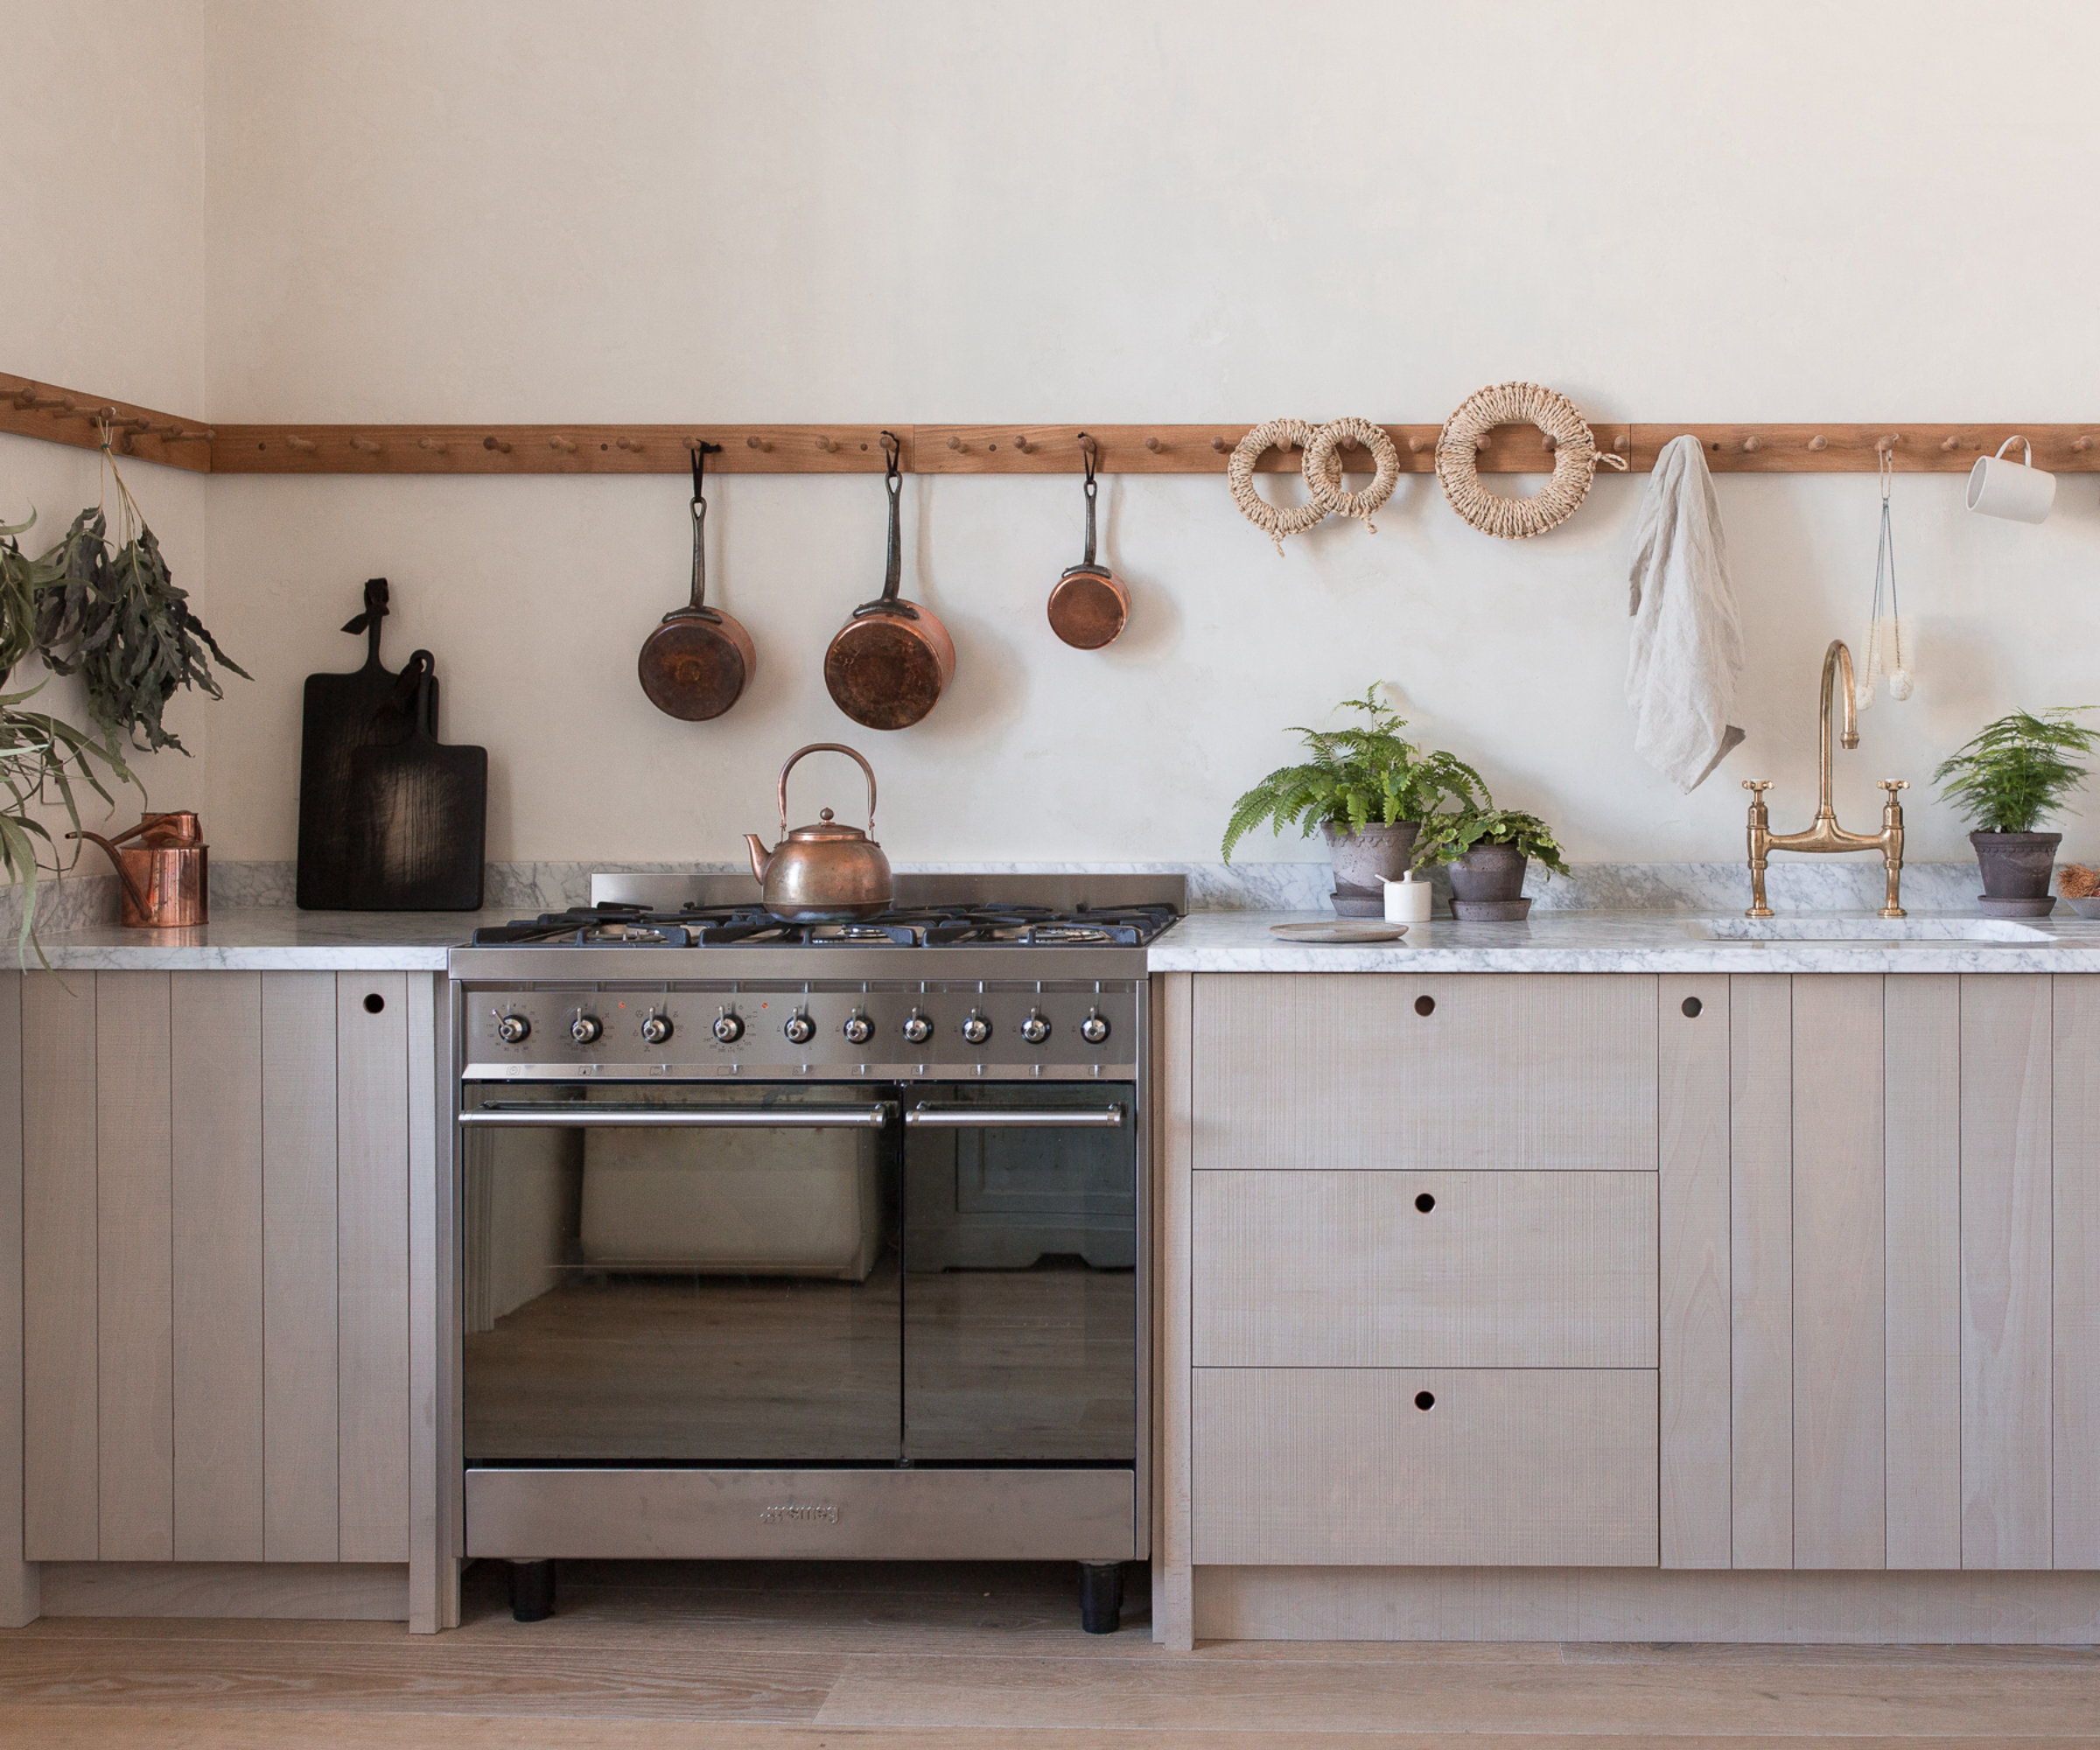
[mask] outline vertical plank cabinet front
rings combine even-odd
[[[1190,1651],[1194,1643],[1192,1389],[1193,1265],[1192,1262],[1194,1008],[1196,991],[1235,975],[1166,974],[1156,997],[1160,1079],[1157,1136],[1160,1242],[1158,1369],[1165,1435],[1158,1463],[1162,1485],[1153,1516],[1156,1563],[1162,1571],[1163,1641],[1170,1650]]]
[[[1961,1567],[1960,987],[1956,974],[1893,976],[1886,979],[1886,1558],[1889,1569],[1950,1571]]]
[[[1731,1564],[1730,1110],[1730,983],[1726,976],[1670,975],[1657,980],[1660,1256],[1660,1421],[1661,1564],[1667,1568],[1728,1568]]]
[[[98,1336],[99,1556],[104,1561],[164,1561],[173,1558],[172,1209],[170,974],[160,972],[109,972],[96,974],[96,1133]]]
[[[96,1017],[97,975],[77,970],[65,976],[39,971],[23,976],[24,1554],[27,1560],[94,1561],[99,1554],[99,1511]]]
[[[2036,1568],[2052,1565],[2051,1263],[2052,979],[2038,974],[1964,974],[1961,991],[1961,1222],[1963,1421],[1963,1565],[1967,1568]]]
[[[1884,979],[1880,975],[1823,974],[1793,978],[1793,1480],[1795,1568],[1878,1569],[1886,1566],[1884,1452]]]
[[[339,1314],[337,1218],[337,977],[326,970],[265,973],[262,983],[263,1191],[263,1543],[266,1560],[333,1563],[339,1557]]]
[[[409,1046],[407,974],[343,973],[337,976],[339,1396],[339,1559],[348,1562],[406,1562],[410,1556],[409,1147]]]
[[[1784,975],[1744,975],[1731,977],[1731,1262],[1732,1565],[1740,1568],[1790,1568],[1793,1564],[1793,1526],[1792,1036],[1791,979]]]
[[[263,1394],[262,980],[257,972],[178,971],[170,975],[172,1059],[173,1556],[183,1561],[254,1561],[263,1558]]]
[[[2100,1569],[2100,976],[2064,975],[2054,976],[2054,1565],[2067,1569]]]
[[[0,1115],[16,1114],[15,1122],[0,1116],[0,1628],[24,1627],[40,1613],[40,1570],[24,1557],[24,1515],[15,1509],[24,1498],[24,1428],[23,1292],[24,1139],[22,1025],[23,976],[18,972],[0,973]]]

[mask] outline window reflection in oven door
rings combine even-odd
[[[909,1089],[905,1104],[905,1452],[916,1462],[1129,1462],[1135,1459],[1138,1343],[1138,1144],[1128,1085],[940,1085]]]
[[[899,1191],[896,1105],[858,1086],[710,1088],[519,1087],[472,1087],[463,1110],[464,1448],[468,1464],[897,1462],[900,1449]]]

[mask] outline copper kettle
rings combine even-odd
[[[840,744],[813,744],[798,750],[784,765],[779,780],[780,841],[770,851],[755,835],[745,835],[753,872],[762,886],[762,905],[771,915],[793,922],[841,921],[875,916],[891,907],[893,878],[888,859],[872,836],[877,787],[872,767],[856,750]],[[836,823],[830,808],[821,809],[819,822],[788,830],[786,791],[789,772],[807,754],[824,751],[841,752],[854,760],[866,774],[868,791],[868,830]]]
[[[203,841],[198,815],[189,810],[145,816],[138,824],[111,839],[86,830],[67,833],[67,838],[87,840],[102,847],[115,863],[122,890],[121,923],[129,928],[163,928],[200,926],[208,923],[208,848]]]

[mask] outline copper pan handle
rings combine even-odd
[[[866,777],[868,791],[868,836],[873,837],[877,790],[875,776],[869,763],[858,751],[844,744],[821,743],[807,745],[791,755],[781,770],[778,789],[780,838],[784,841],[788,833],[786,795],[788,775],[799,760],[811,752],[828,751],[845,754],[860,766]]]

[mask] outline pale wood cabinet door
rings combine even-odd
[[[1200,1367],[1652,1368],[1656,1363],[1656,1176],[1641,1172],[1199,1172],[1194,1175],[1194,1362]]]
[[[1654,1566],[1657,1560],[1657,1382],[1655,1371],[1196,1368],[1192,1381],[1192,1554],[1196,1564]]]
[[[32,1560],[393,1562],[408,1559],[410,982],[402,974],[208,972],[32,973],[21,978],[24,1248],[24,1558]]]
[[[1234,975],[1198,976],[1194,986],[1194,1163],[1200,1169],[1654,1171],[1656,1166],[1656,982],[1652,976],[1627,975]]]

